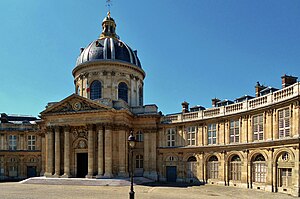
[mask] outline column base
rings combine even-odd
[[[60,175],[56,173],[51,177],[58,178],[60,177]]]
[[[69,174],[65,174],[67,173],[64,174],[60,177],[65,178],[70,178],[72,176]]]
[[[129,177],[129,173],[127,172],[122,171],[118,173],[118,177],[122,177],[126,178]]]
[[[84,177],[90,179],[93,178],[93,175],[89,174]]]
[[[97,176],[96,174],[96,179],[99,179],[104,178],[103,174],[101,175],[102,174],[98,174]]]
[[[103,177],[106,178],[113,178],[113,174],[111,173],[105,173]]]
[[[52,173],[46,172],[44,174],[45,177],[52,177]]]

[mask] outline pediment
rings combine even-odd
[[[103,111],[112,109],[112,108],[99,103],[95,102],[91,100],[80,96],[76,94],[73,94],[61,101],[54,104],[49,107],[47,107],[42,113],[41,111],[41,115],[50,114],[56,114],[75,113],[83,112],[98,111]]]

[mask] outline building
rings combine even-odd
[[[278,89],[258,84],[255,87],[255,97],[246,95],[233,100],[226,100],[212,99],[212,108],[197,106],[190,108],[187,102],[182,102],[182,112],[176,114],[162,115],[156,105],[143,105],[143,81],[146,74],[142,68],[137,52],[133,50],[116,35],[116,24],[109,12],[102,22],[102,32],[98,39],[94,40],[85,48],[81,48],[80,53],[73,71],[75,93],[58,102],[48,104],[37,122],[39,129],[31,131],[36,133],[36,151],[22,151],[24,147],[7,150],[7,144],[2,144],[1,158],[6,154],[16,154],[17,158],[34,155],[36,163],[28,166],[36,166],[36,173],[50,177],[77,177],[98,178],[127,177],[130,166],[127,138],[132,130],[137,140],[137,145],[134,151],[134,174],[161,181],[180,182],[195,182],[233,186],[277,192],[281,192],[299,196],[300,177],[299,172],[299,111],[300,87],[296,77],[286,75],[282,76],[282,88]],[[21,177],[26,176],[24,172],[24,161],[19,161],[16,165],[21,168],[16,175]],[[21,138],[31,133],[17,132],[21,142]],[[8,135],[4,140],[8,140],[13,132],[9,130]],[[29,172],[27,164],[27,177]]]
[[[29,116],[15,115],[9,115],[2,113],[0,119],[0,180],[7,180],[22,179],[34,176],[40,175],[41,169],[41,150],[40,152],[41,144],[40,134],[38,128],[35,122],[37,118]]]

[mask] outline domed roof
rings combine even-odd
[[[99,39],[92,42],[85,48],[82,48],[79,56],[77,60],[76,66],[86,62],[92,61],[103,60],[111,60],[122,61],[130,63],[135,65],[141,68],[141,64],[139,60],[137,55],[137,51],[133,51],[127,44],[120,40],[113,38],[102,38],[104,39]]]
[[[113,18],[110,17],[110,11],[104,19],[102,23],[102,32],[99,39],[92,42],[85,48],[81,48],[80,54],[77,59],[76,66],[91,61],[109,60],[114,61],[121,61],[129,63],[135,65],[141,69],[141,64],[139,60],[137,55],[137,51],[133,51],[125,42],[121,41],[115,31],[116,27],[116,24]]]

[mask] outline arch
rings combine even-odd
[[[100,81],[96,80],[95,80],[91,83],[90,88],[90,99],[94,100],[96,99],[100,99],[102,96],[102,85]]]
[[[290,161],[294,161],[295,159],[295,155],[294,153],[291,149],[285,148],[281,149],[280,149],[275,152],[274,153],[274,162],[277,162],[279,158],[280,158],[283,153],[289,153],[290,157]]]
[[[73,149],[79,149],[77,148],[82,149],[87,149],[87,145],[88,147],[87,143],[87,139],[83,138],[79,138],[75,140],[72,145],[73,147]],[[83,144],[82,143],[84,143],[84,147]]]
[[[238,155],[240,158],[242,162],[245,158],[244,155],[244,154],[239,151],[231,151],[233,152],[229,152],[226,157],[225,160],[226,162],[230,162],[233,156],[234,156]]]
[[[249,163],[253,161],[256,156],[260,154],[263,156],[264,156],[265,160],[267,161],[268,160],[268,156],[264,151],[256,150],[254,151],[252,151],[249,155],[249,160],[248,158]]]
[[[124,82],[120,82],[118,85],[118,99],[121,99],[128,103],[128,87],[126,83]]]
[[[197,162],[197,160],[195,156],[190,156],[187,160],[187,162]]]
[[[178,161],[178,157],[176,155],[170,154],[166,156],[165,161]]]

